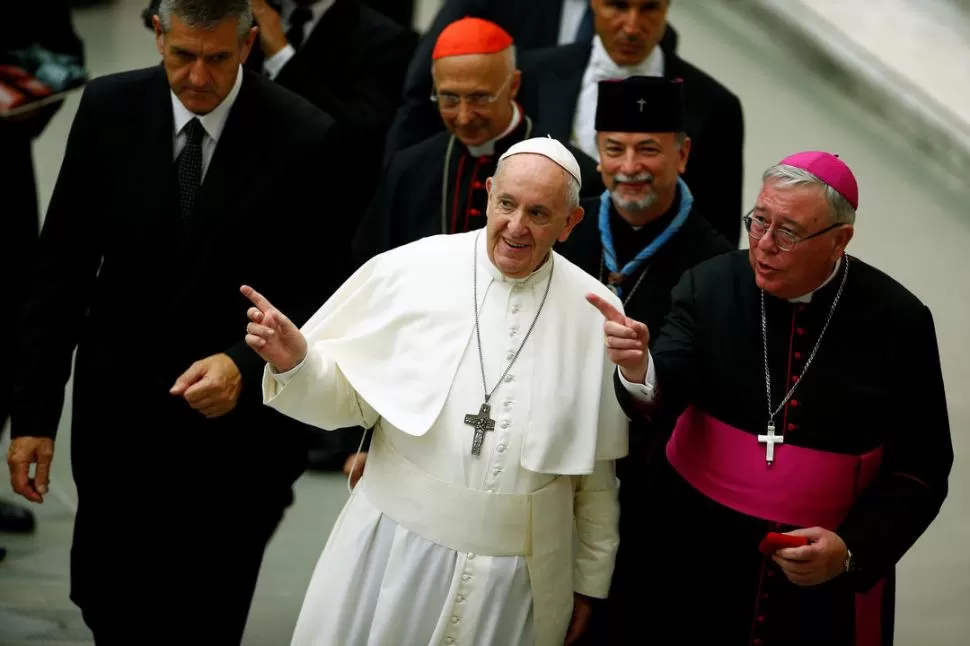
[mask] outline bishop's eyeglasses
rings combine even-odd
[[[771,226],[766,219],[760,216],[754,215],[754,209],[742,218],[745,227],[750,236],[756,240],[760,240],[770,232],[774,243],[781,251],[788,252],[792,251],[798,243],[817,237],[844,225],[844,223],[835,223],[817,232],[806,236],[800,237],[788,229],[778,227],[777,225]]]
[[[464,95],[450,92],[442,92],[437,90],[431,94],[430,101],[438,103],[441,109],[450,110],[456,110],[464,100],[471,107],[483,108],[488,106],[497,101],[508,86],[513,78],[513,74],[509,74],[500,88],[493,94],[478,92]]]

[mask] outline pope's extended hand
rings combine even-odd
[[[301,331],[283,314],[278,310],[264,297],[249,286],[242,286],[241,291],[255,306],[248,310],[249,323],[247,327],[246,343],[278,372],[287,372],[301,363],[307,354],[307,343]]]
[[[604,324],[605,343],[610,358],[619,368],[624,377],[632,383],[643,384],[646,378],[649,356],[647,349],[649,341],[649,330],[645,324],[625,316],[608,302],[593,293],[586,295],[586,300],[599,310],[606,320]]]

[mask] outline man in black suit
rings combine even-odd
[[[257,43],[246,63],[246,67],[301,95],[335,119],[339,128],[353,138],[355,144],[342,151],[345,165],[356,170],[343,190],[347,194],[369,195],[375,190],[380,173],[384,140],[398,104],[407,66],[416,45],[417,34],[355,0],[251,0],[259,33]],[[360,443],[360,431],[316,432],[310,435],[309,467],[318,470],[340,470],[344,465],[346,455],[354,452]],[[348,240],[353,234],[367,201],[353,200],[330,225]],[[157,11],[159,0],[155,0],[144,13],[148,21]],[[345,248],[342,252],[349,271],[351,262]]]
[[[26,293],[24,273],[34,254],[38,236],[38,203],[31,144],[43,131],[61,106],[59,102],[38,108],[27,115],[0,119],[0,183],[3,187],[0,197],[0,290],[4,295],[8,313],[19,310]],[[74,56],[83,65],[83,45],[74,30],[69,7],[61,0],[45,3],[12,3],[4,8],[4,19],[0,21],[0,58],[8,51],[19,50],[38,45],[49,51]],[[35,520],[30,510],[6,501],[0,501],[0,532],[28,532],[34,530]],[[8,352],[0,360],[0,433],[6,423],[11,411],[15,370]],[[0,338],[14,338],[16,315],[0,316]],[[0,560],[4,553],[0,547]]]
[[[693,191],[699,208],[721,234],[736,246],[739,242],[741,229],[744,125],[741,104],[737,97],[717,81],[673,52],[658,46],[665,31],[670,0],[591,0],[596,31],[592,44],[576,43],[548,49],[528,52],[522,56],[523,89],[520,96],[525,109],[545,124],[552,136],[569,141],[598,160],[594,124],[598,81],[617,80],[639,75],[682,79],[685,87],[686,133],[693,143],[684,179]]]
[[[671,307],[671,292],[685,271],[709,258],[729,252],[733,247],[710,225],[697,208],[690,188],[680,176],[691,157],[692,142],[685,134],[684,88],[681,82],[661,78],[633,77],[620,82],[600,81],[598,88],[596,127],[603,179],[609,191],[581,203],[587,215],[558,249],[560,253],[615,290],[623,302],[625,315],[658,329]],[[593,614],[590,629],[581,642],[585,645],[625,643],[633,637],[629,629],[640,619],[642,582],[630,573],[629,563],[636,563],[646,541],[645,533],[656,531],[654,526],[643,522],[645,510],[657,492],[652,486],[662,465],[663,445],[657,438],[663,433],[652,432],[641,423],[630,424],[628,456],[617,462],[617,476],[620,481],[620,543],[609,597]],[[653,427],[662,426],[662,420],[656,419]],[[645,101],[641,112],[639,100]]]
[[[491,21],[503,27],[514,38],[518,53],[570,43],[589,43],[594,35],[594,22],[589,0],[445,0],[434,21],[422,38],[408,68],[403,100],[388,134],[385,160],[398,151],[418,143],[441,131],[442,125],[434,106],[429,101],[433,88],[431,73],[432,51],[439,36],[449,24],[466,17],[476,17]],[[661,47],[670,52],[676,51],[677,34],[669,25],[661,40]]]
[[[79,498],[72,555],[72,596],[100,644],[177,643],[189,635],[194,643],[240,643],[264,550],[292,497],[291,485],[305,468],[306,430],[261,405],[262,362],[245,344],[246,306],[238,287],[256,284],[290,302],[302,320],[320,305],[339,282],[341,269],[326,265],[343,241],[329,231],[330,211],[310,209],[307,199],[316,194],[334,196],[333,213],[339,213],[340,183],[332,119],[303,99],[241,66],[256,39],[249,0],[163,0],[154,27],[164,65],[96,79],[87,87],[73,125],[42,234],[34,281],[22,320],[9,466],[15,490],[34,502],[43,502],[72,352],[77,345],[73,400],[72,465]]]

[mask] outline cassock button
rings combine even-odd
[[[513,351],[509,351],[506,356],[506,359],[510,361],[514,358],[515,354]],[[506,402],[507,406],[510,403]]]
[[[752,641],[753,646],[761,646],[763,643],[763,641],[759,638],[757,638]]]
[[[796,331],[798,335],[804,335],[806,331],[804,328],[800,327],[796,329]]]
[[[457,616],[452,616],[451,619],[451,623],[456,624],[458,624],[460,620],[461,619]]]
[[[478,190],[484,189],[485,185],[479,180],[474,180],[472,183],[472,188]]]
[[[757,621],[760,623],[764,623],[765,619],[766,618],[762,615],[760,615],[757,617]]]
[[[788,432],[797,430],[798,426],[797,425],[793,423],[789,423],[787,426],[787,430],[790,431]]]
[[[799,404],[798,400],[792,399],[790,402],[791,407],[796,408],[800,405]]]
[[[497,467],[493,469],[493,475],[497,476],[501,474],[502,470],[501,468]]]
[[[456,600],[458,601],[456,602],[463,603],[465,600],[465,596],[461,594],[458,594]]]
[[[496,448],[499,453],[503,453],[506,449],[506,445],[504,444],[499,444]]]
[[[508,383],[512,381],[513,381],[514,377],[512,374],[507,374],[504,379],[504,381]],[[793,404],[794,406],[794,402],[792,402]]]
[[[505,402],[504,400],[504,406],[506,409],[510,409],[512,407],[512,403],[514,403],[510,400],[506,400]]]
[[[476,217],[480,215],[481,215],[481,211],[478,209],[473,208],[468,211],[468,212],[470,216]]]
[[[455,643],[455,642],[454,638],[450,637],[447,637],[445,641],[445,643],[449,645],[449,646]]]
[[[462,581],[467,582],[471,579],[470,575],[465,574],[461,576]]]
[[[794,353],[794,357],[797,361],[798,360],[802,359],[802,353],[797,351],[795,352]]]
[[[467,557],[470,560],[474,560],[476,556],[476,554],[474,553],[469,553],[468,552]]]
[[[797,383],[799,381],[799,377],[800,376],[796,375],[792,377],[792,381],[793,383]]]
[[[503,420],[501,424],[501,426],[504,430],[505,429],[509,428],[510,424],[511,423],[507,420]]]

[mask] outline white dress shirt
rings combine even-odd
[[[185,126],[194,118],[198,118],[205,131],[202,144],[203,163],[202,174],[203,180],[232,107],[239,93],[243,78],[243,69],[241,65],[238,70],[233,88],[227,96],[214,110],[204,115],[197,115],[186,108],[181,102],[173,91],[171,95],[173,114],[174,159],[177,159],[187,140],[187,135],[184,131]]]
[[[583,78],[573,126],[571,142],[594,159],[599,160],[599,155],[596,143],[595,118],[598,98],[598,83],[603,80],[616,79],[622,80],[634,76],[645,76],[662,77],[664,73],[664,54],[659,46],[654,47],[653,51],[637,66],[619,66],[609,56],[598,35],[593,40],[591,56]]]
[[[558,42],[559,45],[570,44],[575,42],[576,33],[587,9],[590,5],[590,0],[563,0],[563,5]]]
[[[289,60],[295,55],[296,51],[294,47],[288,43],[278,52],[272,56],[265,59],[263,67],[266,74],[270,79],[275,79]],[[304,44],[309,39],[310,35],[324,14],[334,5],[336,0],[320,0],[308,6],[313,17],[303,25],[304,37]],[[297,6],[295,0],[283,0],[281,7],[281,15],[284,31],[288,31],[292,27],[290,19]]]

